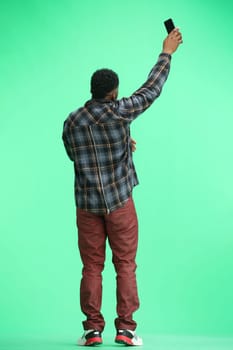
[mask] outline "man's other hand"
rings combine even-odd
[[[131,138],[131,148],[132,152],[135,152],[136,150],[136,141],[135,140]]]

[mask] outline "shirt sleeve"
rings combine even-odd
[[[117,111],[118,116],[129,122],[133,121],[137,116],[143,112],[153,103],[156,98],[158,98],[162,90],[162,88],[167,79],[170,69],[171,55],[163,53],[160,53],[159,57],[157,62],[152,69],[148,77],[146,82],[128,98],[123,98],[114,102],[116,103],[115,107]]]

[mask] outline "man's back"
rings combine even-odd
[[[96,213],[107,213],[116,209],[121,206],[129,197],[133,188],[138,182],[132,159],[132,153],[130,143],[130,135],[129,122],[123,118],[117,116],[114,110],[114,105],[111,101],[101,100],[96,101],[92,100],[83,107],[70,114],[64,125],[63,139],[70,157],[74,161],[75,173],[75,192],[78,207]]]

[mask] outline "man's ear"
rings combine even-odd
[[[113,90],[110,95],[111,100],[114,100],[115,98],[115,90]]]
[[[113,90],[106,95],[107,98],[111,100],[116,100],[118,96],[118,89],[115,89]]]
[[[114,90],[114,100],[116,100],[118,96],[118,88]]]

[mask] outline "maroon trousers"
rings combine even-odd
[[[78,244],[83,265],[82,278],[80,288],[80,299],[81,309],[87,318],[83,323],[84,329],[95,329],[101,331],[104,329],[105,321],[101,313],[102,293],[102,272],[104,267],[105,255],[106,239],[108,239],[112,252],[112,259],[117,276],[117,313],[118,317],[114,320],[116,329],[126,329],[135,330],[136,326],[136,322],[132,319],[133,312],[137,310],[139,305],[135,272],[136,268],[135,260],[138,242],[138,225],[136,211],[131,197],[124,206],[108,214],[101,216],[77,208]]]

